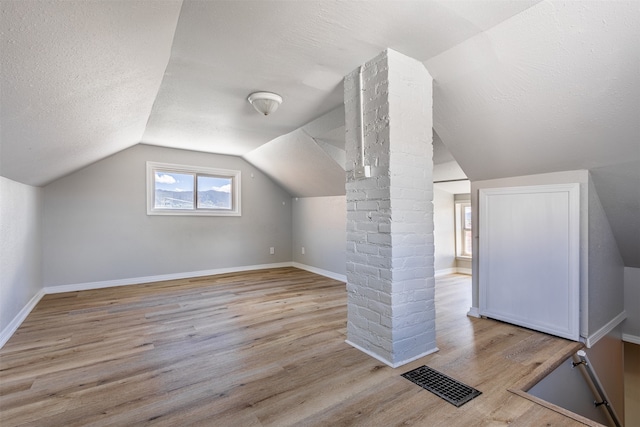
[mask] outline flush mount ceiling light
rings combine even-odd
[[[278,108],[282,101],[282,97],[274,93],[268,92],[256,92],[248,95],[248,100],[253,106],[257,111],[266,116],[273,112]]]

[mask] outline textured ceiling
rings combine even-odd
[[[140,142],[169,58],[171,45],[180,9],[180,2],[170,1],[9,1],[2,0],[0,22],[1,75],[0,80],[0,175],[23,183],[39,186]]]
[[[144,136],[147,143],[238,155],[242,155],[279,136],[288,133],[341,104],[343,99],[342,80],[346,74],[387,47],[394,48],[421,60],[427,59],[498,23],[535,2],[478,1],[456,4],[440,1],[375,2],[289,1],[253,1],[231,2],[185,1],[176,32],[170,61]],[[277,113],[267,119],[256,114],[246,100],[248,93],[261,90],[273,91],[283,96],[285,101]]]
[[[640,1],[542,2],[498,25],[424,62],[434,79],[434,129],[471,181],[568,170],[589,169],[626,266],[640,267],[640,171],[640,35]]]
[[[279,136],[289,133],[342,103],[342,77],[384,49],[390,47],[421,60],[428,59],[526,9],[536,1],[408,1],[404,2],[314,1],[40,1],[2,0],[2,52],[1,175],[32,185],[43,185],[90,163],[139,142],[227,154],[242,155]],[[269,90],[282,94],[285,100],[277,113],[267,118],[257,115],[245,99],[254,90]]]
[[[425,62],[434,79],[434,128],[471,180],[478,180],[567,170],[584,169],[613,165],[640,159],[640,2],[592,2],[543,2]]]

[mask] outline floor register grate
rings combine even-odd
[[[438,396],[457,407],[459,407],[483,393],[476,389],[466,385],[425,365],[401,375],[407,379]]]

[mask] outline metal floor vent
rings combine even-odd
[[[459,407],[483,393],[479,391],[426,366],[425,365],[403,374],[401,376],[407,379],[438,396],[457,407]]]

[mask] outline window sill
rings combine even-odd
[[[215,211],[197,210],[199,211],[191,210],[172,210],[174,211],[166,210],[164,211],[160,210],[153,210],[147,212],[147,216],[156,216],[154,215],[163,216],[211,216],[226,217],[241,216],[241,212],[237,211]]]

